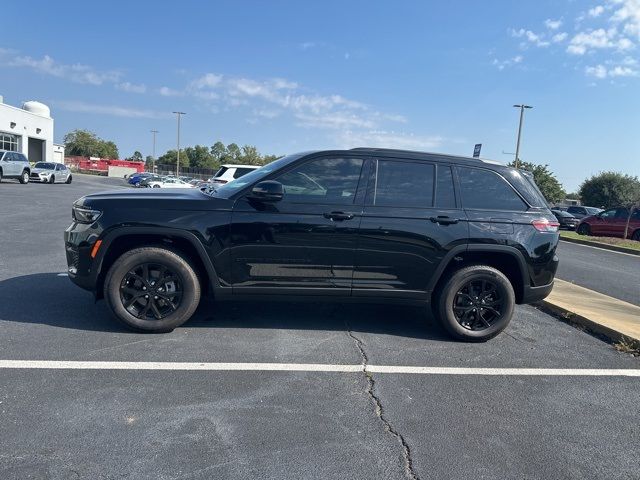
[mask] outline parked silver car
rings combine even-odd
[[[30,176],[30,165],[26,157],[22,153],[2,150],[0,150],[0,182],[4,179],[11,178],[18,179],[20,183],[25,184],[29,182]]]
[[[60,163],[50,162],[37,162],[31,171],[30,180],[34,182],[49,183],[65,183],[69,184],[72,180],[72,176],[71,172],[66,165]]]

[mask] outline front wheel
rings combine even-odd
[[[23,184],[27,184],[29,181],[29,172],[27,171],[23,171],[19,180],[20,183]]]
[[[185,322],[193,315],[199,303],[201,292],[198,277],[187,261],[179,253],[159,247],[141,247],[125,253],[114,262],[107,274],[104,286],[104,296],[108,305],[115,317],[131,329],[149,332],[168,332]]]
[[[509,323],[512,317],[515,304],[515,295],[511,283],[503,273],[493,267],[482,265],[474,265],[455,271],[438,292],[435,301],[434,309],[440,322],[450,335],[460,340],[472,342],[480,342],[488,340],[503,331]]]
[[[48,183],[51,184],[55,183],[55,177],[56,176],[52,175],[51,176]]]
[[[65,183],[67,184],[71,184],[72,182],[72,177],[73,176],[69,175]]]
[[[588,236],[591,234],[590,230],[590,226],[587,224],[582,224],[578,227],[577,232],[580,235],[584,235]]]
[[[160,185],[153,185],[153,188],[160,188]]]

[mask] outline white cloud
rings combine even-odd
[[[544,23],[547,28],[551,30],[555,30],[559,29],[562,25],[562,20],[558,20],[546,19]]]
[[[603,6],[601,5],[597,5],[597,6],[592,8],[588,10],[588,16],[592,17],[593,18],[599,17],[605,10]]]
[[[640,76],[640,71],[639,71],[631,66],[625,65],[616,65],[607,67],[607,66],[600,64],[599,65],[586,67],[585,72],[588,76],[594,77],[598,79],[621,77],[636,77]]]
[[[522,63],[523,59],[524,59],[522,55],[517,55],[513,57],[505,60],[500,61],[500,60],[494,58],[492,62],[492,64],[498,68],[499,70],[503,70],[507,67]]]
[[[613,49],[622,51],[631,49],[634,45],[629,39],[619,36],[617,29],[615,27],[607,29],[601,28],[594,30],[586,31],[577,33],[571,40],[566,52],[576,55],[583,55],[590,51],[600,49]]]
[[[614,10],[611,21],[622,26],[623,32],[628,35],[635,35],[640,41],[640,0],[609,0],[610,5]]]
[[[10,67],[16,67],[29,68],[37,72],[59,78],[67,79],[77,83],[89,84],[98,86],[107,83],[115,83],[122,77],[121,73],[117,71],[99,71],[87,65],[77,64],[67,65],[56,62],[51,56],[46,55],[39,59],[28,56],[21,56],[17,55],[7,60],[4,65]]]
[[[92,104],[79,101],[54,101],[53,104],[56,108],[63,110],[81,113],[85,113],[123,117],[132,118],[165,118],[170,117],[168,113],[151,110],[130,108],[116,105],[108,105]]]
[[[415,150],[433,149],[442,145],[444,138],[440,136],[420,136],[407,133],[382,130],[356,131],[346,130],[337,134],[335,140],[341,148],[350,148],[366,146],[370,147],[393,148]]]
[[[184,95],[184,92],[177,90],[169,88],[170,87],[162,86],[164,87],[160,87],[157,91],[161,96],[170,97],[176,96],[180,96]]]
[[[602,79],[607,77],[607,70],[605,66],[603,65],[599,65],[595,66],[592,66],[586,67],[585,71],[588,76],[592,76],[593,77]]]
[[[526,30],[522,28],[518,29],[510,29],[511,35],[516,38],[522,38],[534,45],[538,47],[546,47],[550,45],[548,41],[544,39],[544,35],[540,34],[537,34],[530,30]]]
[[[561,32],[554,35],[553,34],[552,41],[554,43],[558,43],[562,42],[567,39],[568,35],[569,34],[565,32]]]
[[[116,83],[116,88],[123,91],[131,93],[145,93],[147,89],[146,85],[142,84],[135,84],[128,82],[122,82],[117,84]]]

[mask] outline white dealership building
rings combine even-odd
[[[27,156],[30,162],[47,161],[64,162],[64,146],[53,143],[54,133],[54,121],[51,116],[49,107],[37,101],[30,101],[24,102],[21,108],[5,104],[0,95],[0,149],[20,152]]]

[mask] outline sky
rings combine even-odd
[[[0,51],[0,91],[5,103],[18,106],[28,100],[38,100],[51,106],[57,143],[72,129],[88,129],[118,145],[122,158],[136,151],[151,155],[153,130],[158,130],[156,156],[177,145],[175,111],[182,111],[181,146],[217,142],[255,145],[263,153],[281,155],[305,150],[374,146],[471,155],[475,143],[482,143],[482,157],[508,163],[514,157],[519,111],[511,105],[525,103],[535,108],[525,112],[520,159],[548,165],[570,193],[587,177],[607,169],[640,176],[640,0],[398,1],[184,1],[171,3],[138,1],[82,2],[55,2],[32,0],[23,20],[4,22]]]

